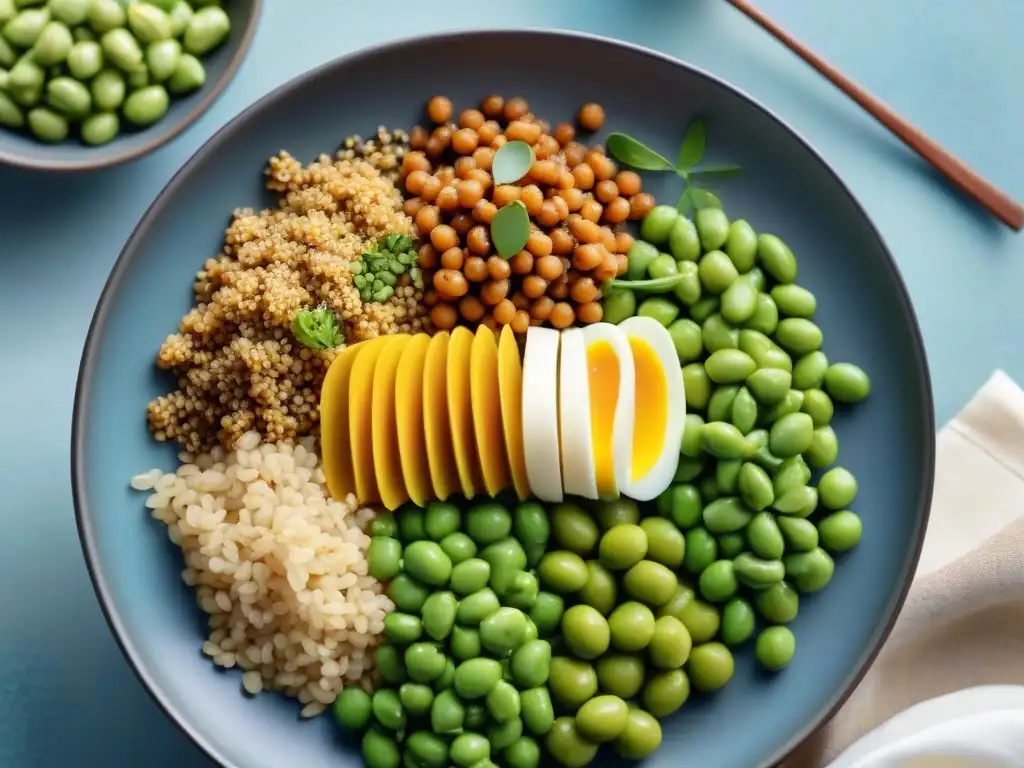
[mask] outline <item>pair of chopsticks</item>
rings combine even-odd
[[[1024,227],[1024,206],[985,180],[973,170],[860,86],[848,78],[780,27],[747,0],[727,0],[736,8],[774,37],[816,70],[862,107],[920,156],[946,176],[948,180],[1010,228],[1019,231]]]

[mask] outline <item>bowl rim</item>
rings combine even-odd
[[[252,7],[237,48],[220,77],[212,83],[206,94],[182,119],[160,131],[155,132],[152,137],[136,148],[103,158],[78,160],[56,160],[45,157],[33,158],[18,153],[0,149],[0,164],[10,167],[44,172],[81,173],[101,170],[121,165],[153,152],[177,138],[205,113],[219,98],[227,86],[231,82],[250,51],[263,9],[263,0],[248,0]],[[151,126],[147,131],[158,126]]]
[[[888,639],[908,595],[922,551],[932,504],[936,456],[936,429],[932,381],[922,331],[905,282],[892,253],[873,220],[837,171],[805,137],[767,106],[738,87],[700,67],[645,46],[590,33],[555,28],[499,27],[484,30],[462,29],[418,34],[392,39],[347,53],[309,70],[276,87],[243,110],[208,138],[170,179],[144,213],[115,262],[103,288],[86,337],[77,381],[72,418],[71,453],[72,496],[86,567],[105,618],[118,645],[138,680],[171,722],[210,758],[225,768],[246,768],[226,758],[220,747],[195,731],[186,716],[167,696],[142,665],[134,642],[127,634],[111,597],[99,556],[88,499],[84,456],[93,369],[97,364],[99,341],[105,331],[113,299],[136,255],[137,243],[148,233],[170,197],[190,174],[243,128],[250,116],[267,108],[301,86],[331,72],[370,57],[400,51],[404,46],[426,42],[455,44],[474,36],[531,36],[572,39],[612,46],[685,69],[744,100],[791,135],[834,181],[863,219],[876,240],[898,289],[901,305],[915,343],[917,363],[925,376],[917,395],[923,409],[925,433],[925,467],[917,492],[922,501],[917,537],[906,561],[902,584],[887,609],[885,618],[856,665],[824,709],[758,768],[776,768],[830,721],[852,695]]]

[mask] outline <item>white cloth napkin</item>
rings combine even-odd
[[[836,717],[786,762],[785,768],[993,768],[1024,768],[1024,392],[1003,372],[997,371],[963,410],[939,432],[934,499],[925,544],[912,589],[895,628],[868,674]]]

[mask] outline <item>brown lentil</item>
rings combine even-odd
[[[600,104],[591,102],[583,105],[579,111],[577,119],[580,126],[584,130],[592,132],[600,130],[605,121],[605,112],[603,108]]]
[[[428,118],[435,124],[442,124],[450,121],[453,113],[453,106],[451,100],[443,96],[435,96],[428,102],[427,109]]]

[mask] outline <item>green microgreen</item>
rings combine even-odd
[[[305,346],[314,350],[327,350],[339,347],[346,340],[335,312],[323,303],[317,307],[298,311],[293,317],[291,325],[293,333],[298,341]]]

